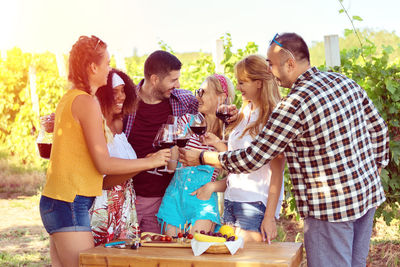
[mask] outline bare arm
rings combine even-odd
[[[186,166],[195,166],[200,165],[199,158],[199,157],[201,150],[193,149],[180,148],[179,150],[180,154],[180,161]],[[204,164],[210,165],[217,168],[222,168],[222,166],[219,160],[219,156],[218,152],[214,152],[208,151],[203,153]]]
[[[227,151],[228,148],[226,144],[218,137],[214,134],[210,132],[207,132],[203,137],[202,135],[201,140],[204,140],[204,143],[213,146],[218,152],[222,152]]]
[[[275,239],[277,235],[277,231],[275,219],[275,214],[280,195],[282,185],[283,181],[283,174],[285,162],[284,154],[280,154],[274,159],[270,162],[271,172],[271,179],[268,196],[267,205],[263,220],[261,226],[261,233],[264,242],[265,240],[265,235],[267,236],[267,240],[270,245],[271,240]]]
[[[140,172],[134,172],[136,173],[117,175],[106,175],[103,180],[103,188],[104,190],[108,190],[117,185],[121,184],[126,181],[130,179],[134,176],[135,176]]]
[[[161,150],[154,154],[148,158],[136,159],[132,160],[110,157],[107,147],[103,129],[102,126],[103,124],[100,107],[98,103],[93,97],[86,95],[81,95],[76,97],[72,105],[72,113],[76,121],[81,125],[86,143],[90,154],[95,166],[100,173],[107,174],[120,174],[133,173],[165,165],[170,157],[170,153],[169,149]]]
[[[204,185],[198,189],[192,192],[191,195],[196,195],[198,199],[203,200],[207,200],[211,198],[212,193],[217,192],[224,192],[226,189],[226,178],[218,181],[210,182]]]

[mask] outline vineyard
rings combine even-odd
[[[35,140],[38,134],[39,124],[38,114],[34,110],[31,94],[31,86],[32,68],[35,72],[36,82],[36,93],[39,105],[39,115],[53,113],[60,98],[69,87],[66,77],[60,76],[55,55],[51,53],[36,54],[26,53],[15,47],[0,58],[0,149],[7,152],[10,157],[16,159],[21,166],[27,166],[42,170],[46,169],[47,161],[38,156]],[[386,203],[380,207],[376,215],[378,217],[382,216],[387,223],[400,216],[398,212],[400,200],[400,74],[400,62],[393,60],[393,55],[399,53],[399,47],[383,46],[378,46],[366,38],[362,47],[347,47],[341,50],[341,58],[342,66],[334,70],[341,72],[358,82],[366,91],[387,123],[390,131],[390,164],[382,172],[381,176],[387,198]],[[211,54],[203,53],[192,53],[191,56],[176,54],[183,62],[180,81],[181,87],[193,91],[198,88],[205,77],[215,72],[215,66]],[[232,50],[232,39],[229,33],[221,37],[224,44],[224,58],[222,62],[226,75],[236,84],[233,70],[234,64],[245,56],[251,54],[266,54],[258,50],[258,46],[251,41],[242,49]],[[137,84],[143,75],[143,66],[146,56],[133,56],[125,58],[125,69]],[[297,217],[294,199],[290,193],[291,185],[286,171],[285,180],[286,203],[285,215]],[[241,103],[240,92],[236,91],[235,103],[238,107]],[[159,48],[175,53],[169,46],[161,42]],[[319,62],[320,58],[313,60],[313,54],[320,45],[316,44],[316,49],[311,49],[312,62]],[[286,95],[288,90],[282,88],[282,95]],[[347,38],[354,38],[351,33],[347,33]],[[115,60],[111,60],[111,65],[115,68]],[[325,66],[321,64],[320,69],[326,70]],[[66,54],[63,63],[67,62]]]

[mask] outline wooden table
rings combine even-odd
[[[105,248],[102,246],[96,247],[80,253],[80,266],[114,266],[159,267],[173,267],[177,266],[182,267],[211,267],[215,266],[220,267],[242,267],[247,266],[258,267],[299,266],[302,260],[303,248],[302,243],[286,242],[275,242],[270,245],[260,242],[252,242],[244,244],[246,245],[233,255],[227,254],[211,254],[205,253],[199,256],[194,256],[191,248],[171,248],[149,247],[142,247],[137,250],[129,249]]]

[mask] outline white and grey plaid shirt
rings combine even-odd
[[[256,170],[268,162],[280,153],[284,152],[287,160],[298,210],[302,218],[309,217],[335,222],[354,220],[365,214],[370,208],[378,206],[386,200],[378,172],[378,168],[384,168],[389,162],[389,138],[386,124],[379,114],[364,90],[352,80],[338,73],[321,72],[314,67],[309,69],[298,78],[292,87],[291,92],[277,106],[273,112],[267,124],[248,148],[220,153],[219,158],[223,168],[232,173],[249,172]]]

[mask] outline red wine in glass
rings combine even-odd
[[[161,149],[170,148],[174,146],[175,144],[175,142],[165,141],[161,141],[160,144]]]
[[[228,123],[228,119],[230,118],[229,110],[228,107],[230,103],[230,101],[229,97],[227,97],[224,99],[222,98],[218,99],[218,103],[216,112],[216,116],[220,119],[221,119],[223,123],[222,128],[223,126],[222,133],[222,140],[220,141],[226,142],[225,135],[225,128]]]
[[[52,143],[37,143],[40,156],[41,157],[47,159],[51,158],[50,157],[52,145]]]
[[[178,138],[176,141],[178,147],[182,148],[186,146],[186,145],[189,140],[189,138]]]
[[[216,113],[217,118],[218,118],[224,122],[222,123],[228,124],[228,123],[227,119],[228,120],[230,116],[229,113],[226,113],[218,111]]]
[[[191,130],[196,134],[199,135],[204,135],[206,132],[206,128],[208,127],[204,126],[190,126]]]

